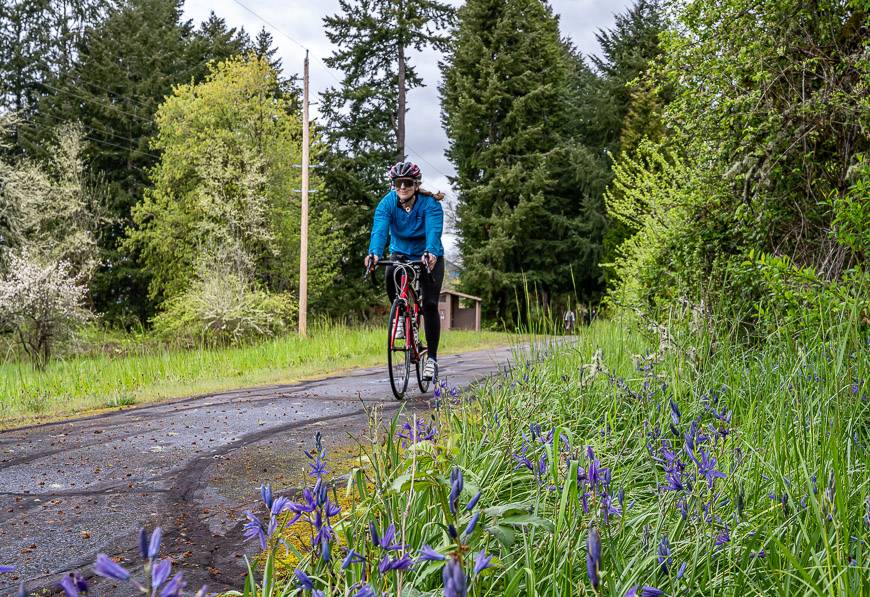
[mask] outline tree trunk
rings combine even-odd
[[[397,118],[397,161],[404,161],[405,157],[405,124],[406,102],[405,75],[405,41],[402,34],[404,7],[404,2],[399,1],[398,28],[398,95]]]

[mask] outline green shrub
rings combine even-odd
[[[296,299],[288,293],[271,293],[257,287],[238,273],[224,272],[212,272],[195,281],[189,290],[168,301],[165,310],[153,319],[154,331],[162,337],[210,343],[235,345],[256,338],[272,337],[286,330],[296,320]]]

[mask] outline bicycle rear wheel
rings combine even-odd
[[[394,340],[396,326],[406,326],[405,307],[404,301],[398,299],[393,302],[390,310],[387,345],[388,368],[391,387],[394,395],[398,400],[402,400],[406,392],[410,376],[411,349],[406,340],[413,335],[410,329],[404,329],[406,339],[399,347]]]

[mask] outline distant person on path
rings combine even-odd
[[[569,310],[565,313],[564,317],[565,333],[569,334],[573,333],[575,321],[575,315],[569,306]]]
[[[420,282],[425,334],[428,346],[428,357],[424,366],[423,377],[430,380],[437,377],[437,356],[441,326],[438,303],[444,276],[444,251],[441,239],[443,227],[443,209],[440,202],[444,195],[440,193],[433,194],[421,188],[421,171],[418,165],[411,162],[398,162],[389,169],[392,188],[380,201],[375,211],[368,255],[365,259],[366,268],[373,268],[383,252],[389,231],[391,260],[400,261],[414,261],[426,258],[431,274],[423,273]],[[394,268],[388,266],[386,270],[386,289],[390,302],[396,299],[397,291],[393,275]],[[405,333],[401,325],[396,332]]]

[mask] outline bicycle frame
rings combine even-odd
[[[420,340],[419,320],[422,314],[420,279],[423,269],[429,270],[424,261],[399,261],[386,260],[378,262],[375,266],[392,266],[393,281],[396,293],[390,309],[387,348],[387,357],[390,382],[395,397],[400,400],[404,398],[408,385],[411,364],[415,365],[418,388],[424,393],[428,390],[431,380],[423,378],[423,368],[427,349]],[[397,346],[396,338],[399,328],[404,331],[404,345]],[[366,277],[372,272],[375,267],[366,267]]]
[[[418,362],[420,355],[418,337],[419,331],[415,326],[422,309],[420,299],[418,270],[413,266],[418,263],[422,265],[422,262],[412,262],[408,263],[398,262],[386,262],[386,265],[394,265],[393,275],[397,291],[397,298],[405,302],[405,317],[406,343],[410,344],[412,362]],[[398,328],[394,327],[392,333],[391,349],[395,341],[395,336]],[[412,337],[407,336],[410,330]]]

